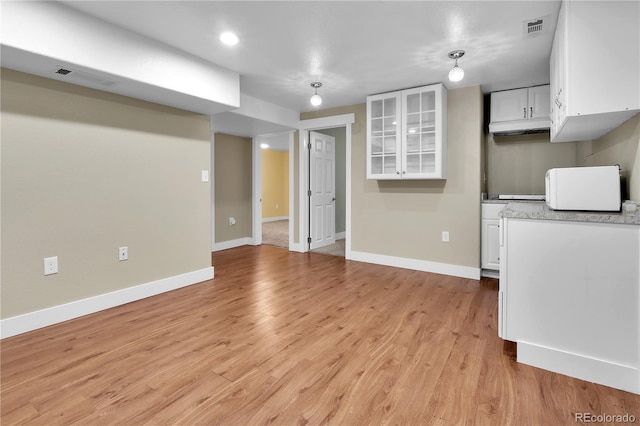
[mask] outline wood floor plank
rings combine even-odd
[[[215,279],[12,338],[0,341],[0,420],[3,425],[44,424],[138,425],[249,424],[443,424],[504,425],[574,424],[575,413],[631,414],[640,420],[640,396],[589,383],[517,363],[512,348],[497,337],[497,287],[495,279],[478,281],[350,261],[326,255],[292,253],[278,248],[264,246],[233,249],[214,253]]]

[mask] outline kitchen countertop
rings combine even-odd
[[[513,218],[543,220],[575,221],[584,222],[619,224],[640,225],[640,203],[629,201],[625,201],[623,205],[623,212],[570,211],[563,211],[550,209],[544,201],[527,201],[523,202],[519,201],[510,201],[506,207],[499,213],[500,217]],[[483,202],[492,201],[493,200],[483,200]]]

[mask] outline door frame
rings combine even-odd
[[[309,237],[309,205],[307,193],[309,178],[309,152],[307,148],[310,141],[308,132],[332,128],[345,127],[346,139],[346,174],[345,227],[345,259],[351,259],[351,170],[352,125],[355,121],[355,113],[345,114],[299,121],[299,153],[298,162],[299,166],[298,187],[298,201],[299,213],[298,217],[299,235],[298,251],[303,252],[309,251],[309,246],[307,242]],[[291,243],[291,232],[290,234],[290,247]]]

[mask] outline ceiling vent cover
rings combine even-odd
[[[60,75],[66,77],[65,80],[69,82],[82,85],[87,84],[105,86],[111,86],[116,84],[116,82],[112,80],[106,78],[102,76],[64,67],[58,65],[55,69],[55,73]]]
[[[523,32],[524,38],[531,38],[543,34],[547,32],[547,26],[544,24],[546,23],[548,16],[543,17],[525,21],[523,21]]]

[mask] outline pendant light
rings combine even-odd
[[[319,87],[323,87],[321,82],[312,82],[314,83],[310,83],[311,87],[315,89],[315,94],[310,98],[310,102],[313,106],[317,106],[321,105],[322,101],[322,99],[319,94],[318,96],[317,90]]]
[[[462,80],[464,76],[464,70],[458,66],[458,59],[462,57],[466,52],[463,50],[455,50],[448,53],[448,57],[455,60],[455,65],[450,71],[448,75],[449,80],[453,82],[457,82]]]

